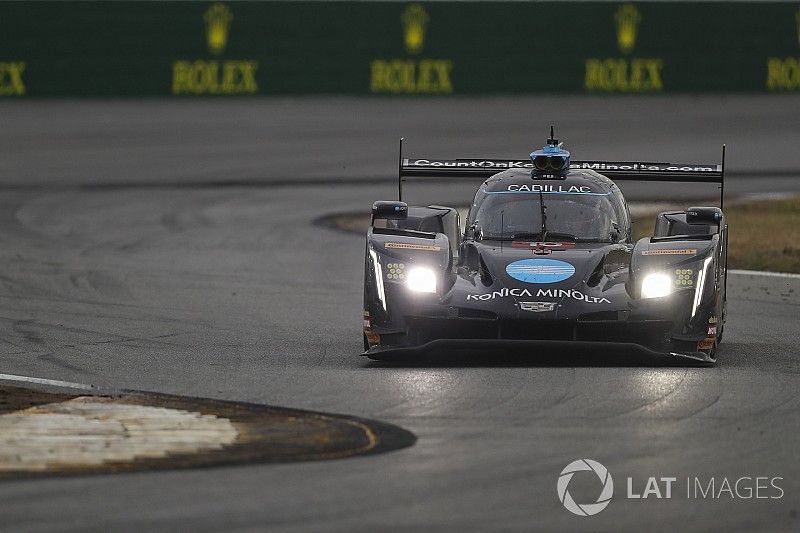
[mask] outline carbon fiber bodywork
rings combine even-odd
[[[713,363],[724,320],[726,228],[722,217],[718,226],[688,227],[685,212],[660,214],[655,236],[631,242],[629,212],[624,204],[619,216],[620,238],[611,242],[545,242],[483,239],[468,228],[463,234],[447,235],[443,223],[441,230],[416,235],[400,227],[390,231],[372,228],[367,232],[364,305],[365,355],[374,358],[444,349],[472,350],[507,349],[537,353],[565,346],[582,349],[627,350],[681,357],[705,363]],[[622,198],[612,181],[590,170],[572,172],[560,183],[565,188],[589,184],[593,190],[606,190]],[[534,181],[527,170],[507,170],[486,181],[480,191],[517,189]],[[411,289],[404,273],[419,266],[436,273],[436,292],[418,292]],[[670,295],[642,298],[642,280],[653,272],[669,277],[672,284]],[[423,208],[416,208],[416,218],[443,218],[440,207],[426,214]],[[692,235],[674,235],[675,227],[682,231],[699,231]]]

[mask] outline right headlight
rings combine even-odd
[[[415,292],[436,293],[436,274],[432,269],[425,267],[413,267],[408,271],[406,285],[410,290]]]
[[[667,274],[661,273],[652,273],[645,276],[642,281],[641,288],[641,298],[656,298],[668,296],[673,292],[673,278]]]

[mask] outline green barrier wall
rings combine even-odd
[[[112,96],[278,94],[475,94],[508,93],[636,93],[732,91],[800,91],[800,3],[682,2],[626,3],[584,2],[467,2],[402,3],[398,2],[4,2],[0,3],[0,96]]]

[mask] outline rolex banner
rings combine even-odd
[[[83,1],[0,2],[0,97],[172,95],[176,97],[229,95],[318,94],[433,95],[535,93],[643,93],[727,91],[800,91],[800,3],[694,2],[390,2],[231,1],[227,2]]]

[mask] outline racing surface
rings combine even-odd
[[[701,98],[541,98],[372,100],[326,99],[307,100],[2,102],[0,221],[0,372],[124,388],[338,413],[395,424],[417,435],[415,446],[380,455],[320,462],[0,481],[2,530],[321,530],[672,529],[677,521],[693,529],[797,530],[800,504],[800,365],[796,335],[800,279],[733,275],[728,283],[729,313],[717,368],[654,366],[647,361],[594,353],[560,359],[556,354],[499,361],[458,360],[387,365],[360,358],[364,238],[312,224],[325,213],[367,210],[374,199],[394,199],[395,138],[410,137],[409,153],[439,156],[518,156],[544,140],[550,119],[575,155],[716,162],[719,144],[728,142],[731,177],[727,193],[797,192],[800,109],[797,98],[752,96]],[[648,477],[781,477],[782,499],[701,498],[625,499],[627,476],[640,494]],[[579,458],[597,459],[614,476],[615,492],[609,508],[588,519],[571,515],[558,501],[555,482],[564,466]],[[469,186],[417,185],[409,200],[464,203]],[[713,199],[715,188],[698,192],[631,187],[629,197],[659,201],[681,194]],[[584,493],[597,496],[600,484]]]

